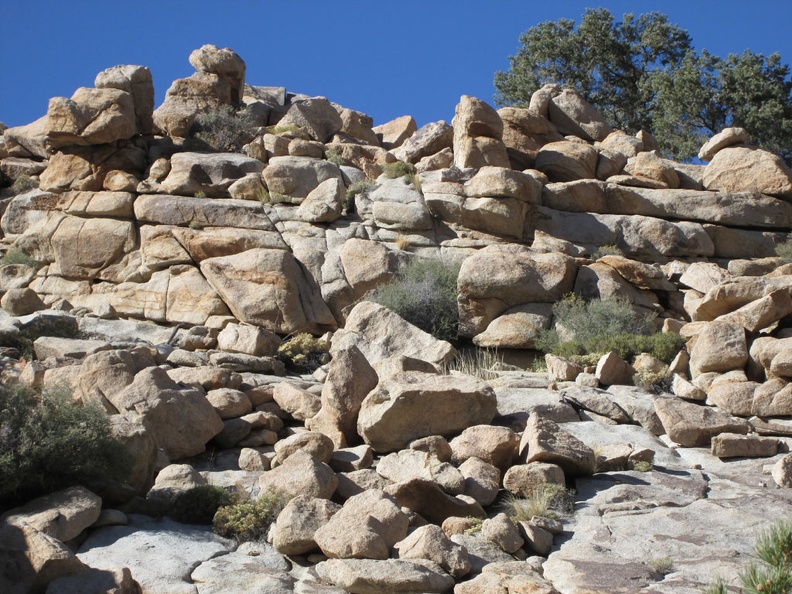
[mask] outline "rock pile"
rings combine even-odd
[[[747,557],[755,528],[790,511],[792,416],[792,266],[774,253],[792,228],[792,173],[780,159],[751,145],[744,129],[726,129],[701,148],[702,166],[663,160],[650,134],[615,131],[574,91],[547,85],[534,94],[529,108],[493,108],[477,98],[462,96],[450,125],[440,120],[419,128],[409,116],[375,127],[370,117],[319,98],[245,84],[245,63],[233,51],[206,45],[189,56],[197,73],[174,82],[156,111],[150,71],[142,66],[118,66],[98,74],[94,87],[52,100],[44,118],[0,133],[0,227],[5,252],[27,257],[0,267],[3,374],[37,389],[67,384],[77,402],[101,406],[135,461],[126,485],[99,496],[78,487],[3,515],[2,557],[17,560],[20,574],[3,591],[236,592],[693,592],[718,570],[734,575]],[[588,299],[618,297],[657,315],[664,331],[680,333],[688,342],[671,365],[673,392],[656,394],[633,386],[635,374],[660,370],[646,354],[629,363],[611,352],[590,368],[547,354],[547,374],[500,369],[490,381],[445,369],[457,351],[365,298],[415,257],[459,262],[459,336],[482,348],[530,349],[553,320],[552,305],[571,292]],[[179,492],[209,483],[258,499],[274,489],[291,497],[264,541],[240,546],[200,528],[160,519]],[[196,125],[202,113],[246,113],[243,153],[197,151]],[[326,336],[331,360],[311,375],[288,373],[278,350],[285,336],[305,332]],[[579,508],[561,524],[543,510],[512,521],[502,512],[506,493],[519,500],[562,491],[576,487]],[[652,559],[674,555],[675,572],[659,576]],[[16,346],[29,339],[36,360],[23,361]]]

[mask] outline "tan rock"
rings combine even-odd
[[[324,143],[330,141],[334,134],[342,129],[343,125],[342,119],[338,112],[325,97],[313,97],[307,99],[294,102],[282,119],[278,122],[279,126],[295,125],[306,131],[312,139]]]
[[[189,57],[190,64],[199,72],[216,75],[229,82],[231,95],[231,102],[235,104],[241,104],[244,91],[245,73],[246,67],[242,58],[229,48],[221,49],[211,44],[207,44],[192,52]]]
[[[675,395],[686,400],[699,401],[704,401],[708,398],[706,392],[690,382],[677,373],[675,373],[673,377],[672,390]]]
[[[400,146],[417,131],[417,126],[415,120],[410,115],[405,115],[373,128],[373,131],[378,139],[382,147],[389,150]]]
[[[523,246],[508,244],[488,246],[463,261],[458,278],[460,322],[459,332],[461,336],[472,337],[484,331],[494,318],[512,307],[527,303],[553,303],[572,290],[576,265],[573,259],[562,254],[543,254],[534,252]]]
[[[533,462],[529,464],[517,464],[507,470],[503,479],[503,485],[506,490],[519,497],[526,498],[531,496],[545,484],[558,485],[565,485],[565,479],[564,471],[556,464],[539,462]]]
[[[705,143],[701,148],[698,154],[698,158],[703,161],[711,161],[717,153],[719,151],[725,148],[736,145],[745,145],[749,144],[749,137],[748,133],[744,128],[736,127],[729,127],[716,134]]]
[[[44,592],[49,584],[59,578],[80,574],[89,570],[66,545],[29,525],[15,526],[3,523],[0,527],[0,551],[4,560],[4,570],[0,578],[0,588],[9,594],[27,594],[31,592]]]
[[[788,289],[779,289],[734,311],[717,318],[717,321],[731,324],[745,328],[748,332],[757,332],[772,325],[792,312],[792,295]]]
[[[318,548],[313,536],[317,530],[329,522],[333,515],[340,510],[342,506],[324,499],[314,498],[304,495],[298,495],[292,499],[280,513],[272,529],[272,544],[278,552],[284,555],[300,555],[308,553]]]
[[[519,530],[505,513],[500,513],[495,516],[484,521],[482,525],[481,532],[482,537],[495,543],[507,553],[514,553],[525,543],[520,535]]]
[[[314,330],[327,326],[334,326],[335,322],[326,306],[314,293],[310,286],[307,275],[291,253],[280,250],[253,249],[236,255],[206,259],[201,264],[201,271],[235,316],[241,321],[260,326],[275,332],[287,333]]]
[[[690,366],[693,377],[703,373],[715,371],[727,371],[743,368],[748,360],[748,349],[743,328],[732,324],[716,321],[708,324],[699,334],[692,348]]]
[[[436,563],[446,571],[458,579],[469,573],[471,566],[466,549],[450,540],[439,526],[428,525],[417,528],[408,537],[397,543],[394,547],[397,551],[399,559],[427,559]]]
[[[414,133],[397,148],[393,149],[393,154],[399,160],[415,164],[423,158],[437,153],[453,146],[454,129],[443,120],[431,122],[423,126]]]
[[[21,507],[11,509],[2,516],[3,521],[18,527],[28,525],[53,538],[63,542],[71,540],[76,537],[97,520],[101,511],[101,498],[84,487],[75,486],[30,501]]]
[[[495,466],[503,471],[510,467],[517,454],[520,439],[516,433],[507,427],[498,427],[486,425],[479,425],[466,428],[463,432],[449,442],[452,452],[452,462],[458,466],[470,458],[475,457]]]
[[[534,594],[558,594],[557,590],[526,562],[522,561],[498,562],[485,565],[481,573],[471,580],[458,584],[455,588],[455,594],[493,594],[507,592],[524,592]]]
[[[321,400],[321,407],[317,414],[307,421],[306,425],[309,429],[322,432],[330,437],[336,447],[343,447],[356,442],[359,438],[356,431],[357,419],[361,404],[370,391],[374,389],[378,382],[378,376],[356,345],[345,348],[334,349],[332,359],[328,368],[328,374],[322,389]]]
[[[449,435],[460,431],[469,426],[489,423],[495,415],[495,395],[490,386],[477,378],[462,375],[450,376],[414,371],[405,371],[381,378],[377,387],[363,401],[358,419],[358,432],[369,445],[379,452],[393,451],[403,448],[414,439],[432,435]]]
[[[680,283],[701,293],[705,293],[722,283],[730,279],[731,275],[725,270],[714,263],[700,262],[694,262],[686,269],[680,278]]]
[[[152,367],[138,372],[130,385],[114,395],[104,394],[117,409],[133,411],[143,417],[151,434],[170,459],[180,459],[203,452],[206,443],[223,429],[222,421],[217,413],[207,400],[202,390],[178,386],[162,368]]]
[[[446,494],[436,482],[417,478],[408,481],[387,486],[384,491],[393,496],[402,507],[406,507],[415,512],[428,521],[435,524],[441,524],[450,516],[485,518],[486,514],[481,506],[477,502]]]
[[[563,182],[581,179],[595,179],[598,156],[596,149],[584,143],[573,142],[564,140],[546,144],[537,153],[535,168],[549,176],[551,181]]]
[[[781,487],[792,487],[792,454],[787,454],[774,464],[771,473],[772,476],[777,485]]]
[[[431,363],[440,364],[450,361],[456,354],[455,349],[447,342],[438,340],[402,319],[396,314],[383,306],[367,301],[362,301],[356,305],[348,315],[344,329],[340,330],[334,334],[332,352],[355,344],[369,363],[373,364],[395,355],[407,357],[416,357]]]
[[[132,95],[136,120],[136,128],[139,134],[147,135],[153,133],[153,123],[152,118],[155,98],[151,72],[145,66],[125,65],[119,65],[104,70],[97,75],[94,83],[97,89],[112,88],[127,92]]]
[[[436,482],[445,492],[454,495],[464,493],[465,479],[457,469],[447,462],[443,462],[426,452],[408,449],[407,449],[384,456],[377,464],[376,469],[377,473],[394,483],[408,481],[417,478]]]
[[[459,471],[465,479],[464,494],[468,497],[472,498],[483,506],[488,506],[492,504],[497,497],[500,485],[501,471],[495,466],[475,457],[469,458],[459,466]]]
[[[137,123],[134,100],[131,94],[121,90],[109,88],[98,89],[80,88],[68,99],[64,97],[55,97],[50,99],[47,115],[47,144],[54,149],[72,145],[86,145],[107,144],[130,138],[137,132]]]
[[[611,151],[616,152],[627,158],[635,157],[640,152],[644,150],[643,144],[638,138],[631,136],[620,130],[617,130],[610,133],[601,143],[601,148]]]
[[[536,415],[531,415],[529,419],[520,444],[520,456],[526,463],[537,462],[547,462],[556,464],[562,468],[566,475],[574,476],[587,475],[593,473],[594,463],[594,453],[589,447],[567,432],[563,430],[554,422]]]
[[[305,157],[281,156],[283,157],[272,157],[263,172],[263,178],[269,192],[271,202],[285,202],[298,205],[314,190],[322,183],[330,179],[342,179],[341,173],[337,165],[327,161]]]
[[[705,188],[709,190],[720,190],[728,192],[756,192],[784,198],[792,198],[792,173],[787,165],[777,156],[767,150],[736,147],[729,147],[721,150],[715,155],[705,169],[704,178]]]
[[[321,579],[342,588],[346,591],[364,594],[377,594],[385,592],[410,592],[437,593],[450,591],[455,581],[439,567],[430,562],[395,559],[378,560],[370,559],[330,559],[317,565],[316,570]]]
[[[150,223],[162,225],[180,225],[186,227],[190,225],[197,228],[218,227],[239,228],[243,230],[252,229],[267,231],[274,231],[274,226],[264,211],[261,204],[245,200],[234,200],[156,195],[151,194],[139,196],[134,203],[135,218],[142,223]],[[238,251],[239,240],[230,244]],[[195,228],[184,231],[196,231]],[[250,247],[263,247],[258,245]]]
[[[133,578],[130,569],[125,567],[117,570],[103,570],[91,568],[84,572],[72,576],[62,577],[50,583],[46,590],[50,594],[76,594],[80,592],[104,592],[108,594],[142,594],[141,585]]]
[[[574,381],[577,376],[583,372],[583,367],[568,360],[548,353],[544,356],[548,371],[548,377],[550,381]]]
[[[223,420],[239,417],[252,412],[252,405],[249,399],[244,392],[227,388],[222,388],[214,390],[208,391],[206,397],[209,402],[218,413]]]
[[[597,364],[595,374],[599,382],[604,385],[632,385],[635,371],[631,365],[622,359],[613,350],[611,352],[601,357]]]
[[[47,307],[35,291],[29,288],[12,288],[7,290],[0,300],[0,307],[12,316],[23,316],[31,314],[37,311],[43,310]]]
[[[187,136],[198,114],[204,112],[218,109],[223,106],[232,105],[232,93],[231,84],[229,80],[216,74],[199,72],[189,77],[175,80],[167,90],[164,102],[153,112],[153,120],[156,127],[170,136],[182,138]]]
[[[323,499],[330,499],[335,491],[338,484],[338,478],[331,468],[308,453],[303,451],[297,451],[286,459],[281,465],[262,474],[259,480],[259,486],[262,493],[272,490],[278,491],[292,496],[303,495]]]
[[[297,210],[297,216],[303,221],[310,223],[332,222],[341,216],[345,200],[345,191],[343,183],[340,179],[332,178],[321,183],[307,195]]]
[[[61,275],[68,278],[92,280],[104,276],[102,271],[119,260],[123,255],[132,251],[136,246],[136,229],[134,223],[105,218],[86,218],[67,216],[61,221],[51,239],[56,264]]]
[[[186,152],[174,154],[171,158],[171,169],[167,176],[162,182],[160,191],[164,193],[188,196],[217,197],[228,197],[229,188],[234,182],[243,178],[249,174],[260,174],[264,168],[263,163],[247,156],[234,153],[201,153]]]
[[[574,135],[587,140],[595,140],[602,141],[613,131],[599,112],[572,89],[565,89],[552,97],[549,104],[549,120],[558,127],[560,133]]]
[[[316,415],[320,409],[321,405],[321,401],[320,396],[287,382],[281,382],[276,384],[273,393],[273,399],[283,411],[289,414],[299,420],[306,420]]]
[[[723,433],[733,433],[746,434],[748,429],[746,421],[735,419],[726,413],[718,411],[709,407],[689,403],[679,399],[669,398],[657,398],[655,402],[655,409],[670,439],[684,447],[698,447],[707,445],[713,436]]]
[[[321,433],[312,431],[298,433],[278,441],[275,445],[275,452],[277,461],[282,463],[290,456],[299,451],[306,452],[325,464],[329,464],[333,453],[333,443],[329,438]]]
[[[679,179],[675,170],[655,152],[640,152],[634,157],[628,160],[625,171],[633,175],[658,182],[664,187],[674,189],[679,187]]]
[[[776,455],[778,451],[779,443],[778,439],[769,437],[761,437],[754,435],[747,435],[723,433],[712,438],[711,447],[712,454],[720,458],[749,457],[768,457]]]
[[[26,158],[33,157],[37,157],[41,159],[47,159],[51,156],[46,145],[46,138],[48,118],[45,115],[31,123],[23,126],[12,127],[5,130],[2,136],[5,149],[11,157],[21,157]]]
[[[274,356],[281,343],[280,338],[275,334],[262,328],[248,324],[242,324],[230,323],[224,327],[217,336],[218,348],[224,351],[242,353],[257,356]]]
[[[792,415],[792,385],[780,379],[775,379],[766,382],[755,389],[751,410],[751,414],[762,417],[787,416]]]
[[[315,532],[314,538],[324,554],[331,558],[353,558],[388,559],[390,548],[406,536],[409,520],[407,516],[400,508],[395,499],[380,490],[372,489],[348,499],[341,509],[333,515],[327,523]]]

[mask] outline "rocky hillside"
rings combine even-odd
[[[189,55],[196,74],[174,82],[156,110],[150,70],[140,66],[111,67],[70,98],[53,98],[43,118],[0,134],[0,226],[5,254],[0,271],[3,380],[43,388],[67,385],[74,401],[102,407],[135,460],[128,479],[98,495],[78,486],[5,513],[0,548],[15,567],[0,589],[10,592],[419,592],[492,593],[697,592],[718,574],[731,583],[750,557],[756,532],[792,513],[792,316],[792,264],[775,254],[792,229],[792,172],[777,156],[753,147],[743,129],[726,129],[701,148],[702,165],[679,164],[659,157],[652,134],[618,132],[573,91],[549,86],[535,92],[529,108],[493,108],[477,98],[462,96],[452,121],[417,126],[409,115],[375,127],[370,117],[320,98],[245,83],[245,62],[231,50],[206,45]],[[553,305],[571,292],[588,300],[619,298],[657,319],[657,329],[688,340],[669,367],[670,393],[633,386],[636,373],[665,371],[651,356],[625,361],[610,352],[590,367],[547,354],[548,372],[535,373],[502,365],[482,378],[446,370],[458,352],[370,300],[371,292],[418,258],[458,264],[459,345],[530,351],[553,321]],[[198,527],[162,518],[180,492],[209,483],[257,500],[274,489],[291,498],[265,539],[242,545]],[[302,332],[328,340],[330,353],[314,373],[287,372],[282,342]],[[507,494],[519,502],[550,490],[563,509],[509,520]]]

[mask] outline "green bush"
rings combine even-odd
[[[329,362],[329,353],[330,345],[325,341],[315,337],[307,333],[299,333],[284,341],[278,349],[278,355],[290,369],[307,372],[312,372],[325,363]]]
[[[755,545],[755,553],[758,560],[750,563],[740,574],[740,580],[746,594],[789,594],[792,590],[792,524],[784,522],[779,522],[758,536]]]
[[[258,499],[241,502],[219,508],[216,513],[212,522],[214,531],[221,536],[235,539],[240,542],[260,539],[265,536],[270,526],[287,503],[287,498],[280,492],[272,490],[261,495]]]
[[[176,521],[189,524],[212,524],[214,516],[220,507],[232,505],[231,495],[223,488],[211,485],[199,485],[179,494],[174,502],[169,514]]]
[[[568,358],[595,353],[603,354],[613,351],[626,360],[646,351],[666,363],[672,361],[686,340],[675,333],[654,333],[654,316],[638,312],[624,299],[597,299],[587,302],[576,295],[569,295],[554,305],[555,328],[541,332],[536,344],[539,350]],[[561,336],[569,336],[569,340],[562,340]]]
[[[792,261],[792,234],[789,234],[784,242],[780,243],[775,246],[775,252],[777,256],[786,260]]]
[[[43,266],[43,263],[34,259],[20,250],[15,248],[10,248],[0,259],[0,265],[19,264],[31,267],[37,270]]]
[[[124,445],[112,436],[106,412],[97,407],[83,407],[73,401],[65,390],[38,395],[20,385],[0,385],[0,509],[22,503],[26,501],[70,486],[79,485],[98,491],[114,480],[123,480],[131,467],[131,458]]]
[[[453,341],[457,339],[458,318],[457,295],[457,281],[460,265],[442,260],[415,258],[401,269],[394,280],[377,288],[373,300],[390,309],[409,322],[439,339]]]
[[[383,168],[383,174],[388,178],[392,179],[411,176],[416,174],[416,169],[414,165],[403,161],[396,161],[391,163],[386,163]]]
[[[625,256],[622,250],[614,245],[604,245],[597,248],[591,255],[591,259],[595,261],[605,256]]]
[[[188,139],[188,148],[210,150],[222,152],[240,152],[243,146],[248,143],[254,138],[257,128],[255,124],[255,115],[251,112],[244,110],[236,110],[228,105],[216,109],[212,109],[199,113],[191,128]]]
[[[574,510],[574,503],[575,491],[566,489],[563,485],[551,483],[542,483],[535,488],[528,497],[522,498],[509,493],[500,505],[514,524],[524,521],[529,521],[535,516],[545,517],[556,520],[563,516],[572,514]]]

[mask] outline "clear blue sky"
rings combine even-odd
[[[421,124],[441,119],[450,120],[460,95],[470,94],[492,103],[494,72],[508,68],[508,56],[516,52],[519,34],[535,24],[564,17],[579,20],[586,7],[607,7],[619,20],[624,12],[660,11],[691,34],[695,47],[722,56],[747,50],[767,54],[779,51],[785,63],[792,63],[792,11],[788,0],[693,0],[580,2],[576,0],[508,1],[429,0],[396,2],[327,0],[225,0],[214,2],[198,0],[43,0],[0,0],[0,120],[9,126],[26,124],[45,114],[50,96],[70,96],[79,86],[92,86],[96,73],[116,64],[141,64],[149,67],[153,74],[158,106],[172,80],[195,72],[188,62],[190,51],[206,43],[234,49],[246,61],[248,84],[286,87],[289,91],[324,96],[342,105],[369,113],[378,124],[408,113]]]

